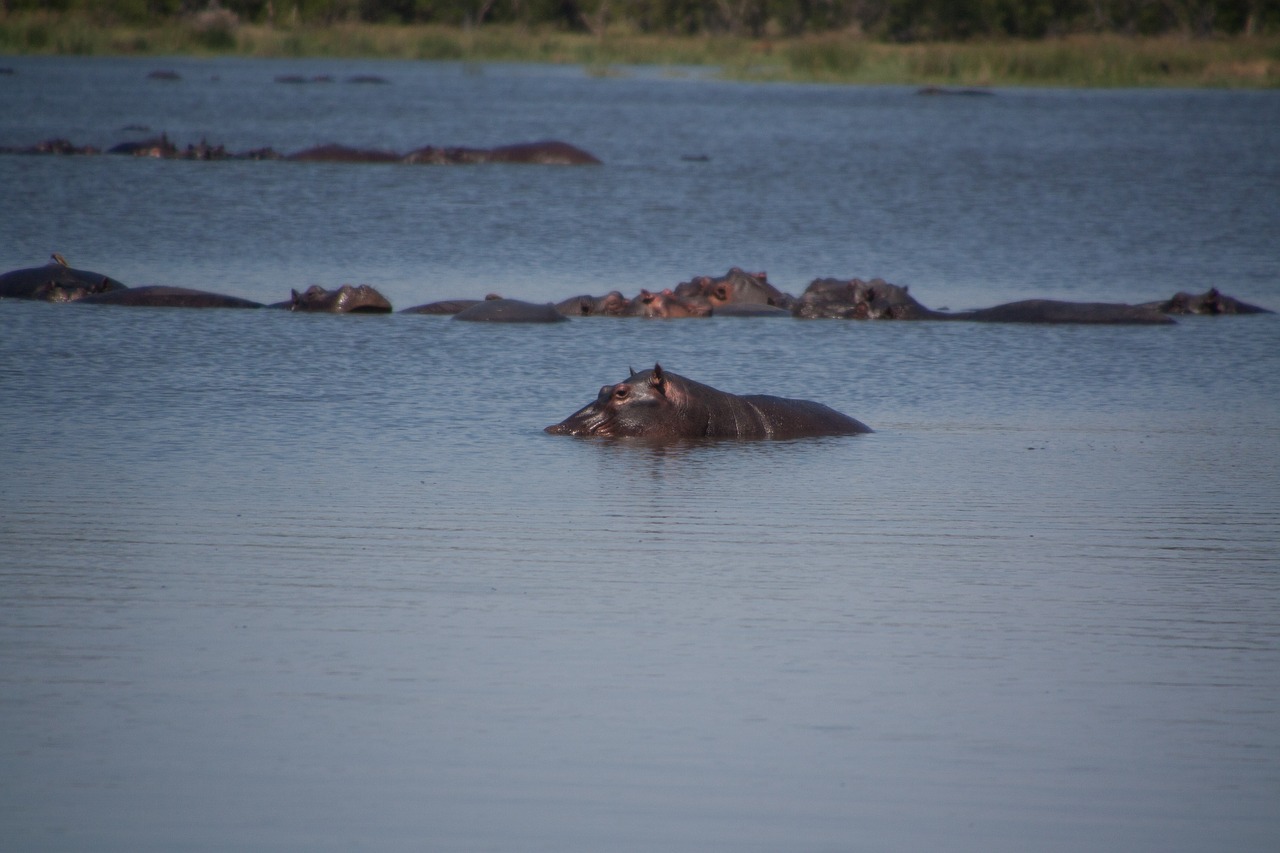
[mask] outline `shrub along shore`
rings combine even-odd
[[[244,24],[225,17],[176,18],[150,24],[104,26],[85,17],[35,12],[0,15],[0,54],[366,58],[487,62],[500,61],[580,64],[596,75],[625,75],[628,65],[658,65],[679,76],[686,67],[714,67],[718,76],[738,80],[953,86],[1194,87],[1274,88],[1280,85],[1280,35],[1219,37],[1084,35],[1033,40],[1008,39],[955,42],[884,43],[851,32],[769,38],[723,35],[680,36],[640,34],[620,29],[591,34],[516,25],[470,27],[344,23],[321,26]]]

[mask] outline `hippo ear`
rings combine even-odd
[[[652,388],[659,393],[665,394],[665,376],[659,363],[655,363],[650,382]]]
[[[629,378],[633,378],[636,376],[636,372],[633,367],[629,366]]]

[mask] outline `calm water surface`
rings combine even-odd
[[[1280,838],[1280,319],[1189,318],[1168,329],[1050,328],[717,319],[679,322],[580,320],[550,328],[491,328],[421,316],[318,317],[266,312],[189,312],[0,302],[0,823],[13,850],[1001,850],[1272,851]],[[53,251],[128,282],[198,286],[272,302],[309,283],[373,282],[399,306],[492,290],[532,299],[665,286],[738,263],[798,294],[813,276],[885,276],[933,306],[967,307],[1032,296],[1138,301],[1211,286],[1277,309],[1280,99],[1270,93],[1006,91],[985,99],[919,99],[908,90],[734,85],[649,72],[596,80],[575,69],[382,63],[16,59],[0,84],[0,145],[57,137],[111,145],[139,123],[177,138],[293,150],[326,141],[391,148],[563,138],[603,157],[596,169],[360,167],[1,157],[0,267],[32,267]],[[817,398],[874,426],[874,435],[792,442],[666,446],[578,441],[541,433],[610,383],[653,363],[727,390]],[[280,86],[279,73],[334,73],[333,85]],[[182,72],[177,85],[143,79],[161,65]],[[340,82],[371,71],[392,82],[369,88]]]

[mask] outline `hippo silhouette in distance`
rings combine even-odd
[[[820,403],[762,395],[733,395],[663,370],[657,363],[652,370],[632,373],[626,381],[602,387],[596,400],[559,423],[544,428],[548,434],[584,437],[636,438],[677,441],[695,439],[788,439],[834,435],[849,435],[873,432],[867,425]]]

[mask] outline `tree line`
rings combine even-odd
[[[1035,39],[1081,33],[1110,33],[1141,36],[1180,34],[1195,37],[1268,34],[1280,31],[1280,0],[0,0],[3,12],[44,11],[82,13],[106,22],[141,24],[224,9],[245,23],[283,25],[330,25],[346,22],[381,24],[435,24],[468,27],[510,23],[600,34],[613,26],[648,34],[745,36],[753,38],[858,31],[873,39],[902,42],[1014,37]]]

